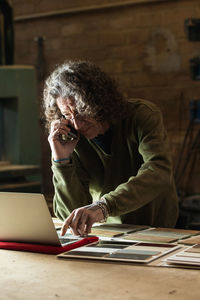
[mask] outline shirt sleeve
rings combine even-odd
[[[151,109],[147,106],[141,106],[138,110],[133,119],[132,126],[132,131],[137,140],[138,146],[138,151],[141,155],[144,162],[138,171],[136,176],[131,176],[127,182],[121,184],[114,190],[104,195],[107,201],[112,216],[121,215],[138,209],[157,198],[162,199],[162,195],[169,194],[169,189],[172,189],[173,184],[172,167],[169,148],[168,140],[164,126],[161,112],[157,109]],[[167,198],[164,196],[163,201]]]
[[[89,181],[87,173],[82,167],[80,163],[74,163],[77,159],[75,152],[72,156],[72,162],[69,164],[63,164],[52,162],[53,179],[54,189],[55,190],[53,202],[53,207],[55,215],[59,218],[63,220],[76,208],[84,206],[92,203],[92,198],[89,192]]]

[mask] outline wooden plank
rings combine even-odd
[[[8,165],[0,165],[0,179],[3,178],[15,177],[29,175],[39,174],[40,172],[40,166],[36,165],[14,165],[10,164]]]
[[[61,15],[74,14],[78,13],[95,11],[104,9],[108,9],[133,5],[134,5],[158,2],[162,2],[173,1],[171,0],[130,0],[128,1],[117,1],[114,3],[106,3],[98,5],[94,5],[86,6],[76,8],[71,8],[54,11],[32,14],[28,15],[16,16],[14,19],[15,22],[18,22],[26,20],[42,18],[56,16]]]
[[[38,181],[33,181],[31,182],[26,182],[14,183],[0,184],[0,190],[9,190],[7,189],[11,190],[24,188],[39,186],[42,184]]]

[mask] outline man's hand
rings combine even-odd
[[[99,206],[94,203],[93,204],[78,208],[78,209],[73,210],[73,211],[66,219],[62,227],[61,231],[61,235],[64,235],[69,227],[72,229],[74,235],[87,236],[91,231],[92,225],[96,222],[100,222],[104,217],[102,210]]]
[[[64,119],[60,119],[62,120],[56,120],[52,122],[49,136],[48,137],[48,142],[49,142],[54,160],[59,159],[65,157],[69,157],[73,151],[78,141],[78,138],[72,141],[64,141],[61,139],[61,135],[68,135],[70,129],[67,125],[69,124],[69,121]]]

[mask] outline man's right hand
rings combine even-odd
[[[78,141],[78,138],[71,141],[68,141],[62,140],[61,136],[66,134],[67,136],[70,131],[70,129],[67,125],[69,124],[69,121],[64,119],[59,119],[61,120],[56,120],[51,123],[50,133],[48,137],[48,142],[49,142],[52,153],[53,159],[55,160],[65,158],[70,156],[74,149]]]

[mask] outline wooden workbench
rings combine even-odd
[[[0,299],[3,300],[28,300],[39,299],[80,300],[103,300],[124,300],[128,299],[137,300],[168,300],[172,299],[181,300],[200,300],[200,295],[199,287],[200,283],[200,271],[196,270],[155,267],[149,267],[126,264],[102,263],[102,262],[70,260],[59,260],[53,255],[48,255],[16,251],[0,250],[0,264],[1,268],[0,277]]]

